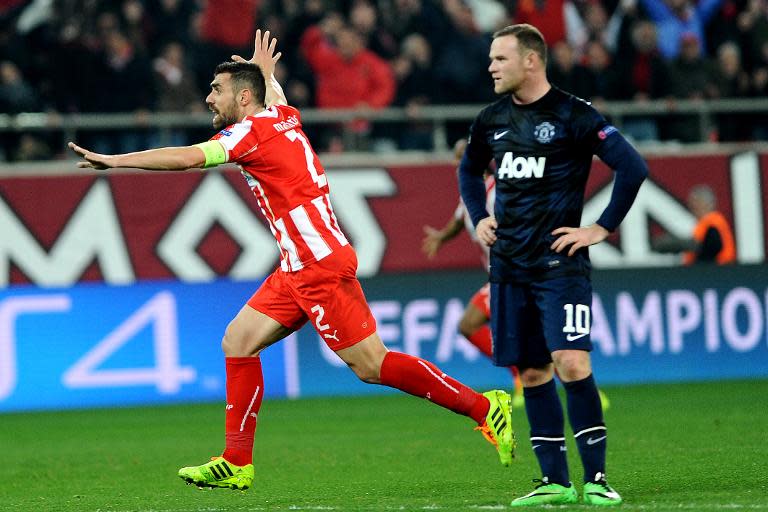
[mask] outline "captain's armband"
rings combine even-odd
[[[202,150],[205,156],[205,162],[204,167],[207,168],[222,164],[227,162],[227,153],[224,147],[220,142],[213,140],[193,145]]]

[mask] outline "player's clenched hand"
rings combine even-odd
[[[496,233],[495,232],[498,226],[498,224],[494,216],[483,218],[476,226],[476,232],[478,239],[488,246],[493,245],[497,239]]]
[[[115,167],[113,160],[114,160],[114,156],[95,153],[81,147],[70,141],[67,146],[72,149],[77,154],[85,160],[77,163],[77,166],[81,168],[105,169]]]
[[[551,234],[559,237],[552,243],[551,247],[555,252],[559,253],[569,247],[568,256],[573,256],[578,249],[599,243],[606,239],[610,232],[598,224],[594,224],[589,226],[576,228],[572,227],[561,227],[554,230]]]
[[[275,53],[277,42],[277,38],[271,38],[269,30],[262,32],[260,28],[256,32],[254,44],[254,53],[249,61],[238,55],[232,55],[231,59],[237,62],[249,62],[258,66],[266,78],[273,74],[275,66],[282,54],[279,52]]]

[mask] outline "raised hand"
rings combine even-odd
[[[238,55],[232,55],[231,60],[238,62],[248,62],[256,65],[261,69],[266,78],[270,76],[274,73],[275,65],[283,53],[280,52],[275,53],[277,43],[277,39],[271,37],[270,31],[264,31],[262,35],[262,29],[258,29],[255,34],[254,47],[254,53],[249,61]]]

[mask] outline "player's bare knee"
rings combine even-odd
[[[589,360],[588,353],[579,351],[563,351],[553,353],[553,357],[560,379],[565,382],[569,382],[583,379],[589,376],[591,372],[591,367]]]
[[[348,365],[350,368],[361,381],[370,384],[380,384],[380,367],[373,364],[368,363],[366,364],[356,363]]]
[[[546,383],[553,378],[553,370],[549,367],[538,368],[530,367],[529,368],[521,369],[520,376],[521,381],[524,387],[535,387]]]
[[[236,323],[233,320],[227,327],[221,343],[222,350],[227,357],[237,357],[241,343],[238,342],[239,335],[239,331],[237,327],[232,324]]]
[[[226,329],[221,343],[222,349],[226,357],[249,357],[257,355],[261,349],[258,344],[251,341],[259,338],[255,334],[247,329],[237,320],[233,320]]]

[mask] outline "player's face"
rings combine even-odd
[[[217,75],[211,83],[211,91],[205,101],[209,108],[214,114],[212,122],[214,129],[218,130],[235,123],[239,121],[239,111],[236,99],[236,93],[229,73],[222,73]]]
[[[488,70],[492,77],[494,84],[494,92],[501,95],[510,93],[514,94],[523,84],[525,77],[524,58],[519,50],[517,37],[510,35],[495,38],[491,44],[489,57],[491,61]]]

